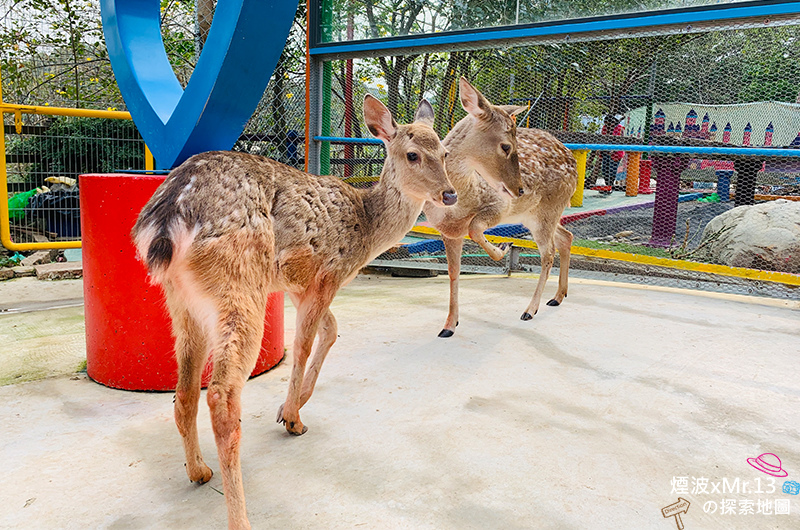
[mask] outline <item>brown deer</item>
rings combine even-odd
[[[455,204],[457,195],[445,172],[445,148],[432,128],[434,111],[426,100],[420,104],[413,124],[397,125],[386,107],[371,95],[364,99],[364,118],[369,130],[386,144],[387,156],[379,181],[370,191],[357,190],[332,177],[316,177],[266,158],[235,152],[212,152],[193,156],[172,172],[143,209],[132,232],[140,256],[147,265],[152,279],[163,286],[172,320],[179,374],[176,392],[175,419],[184,444],[189,480],[205,484],[213,474],[201,457],[196,424],[202,370],[210,354],[214,364],[207,395],[218,452],[230,528],[249,528],[240,466],[241,390],[256,361],[262,337],[267,293],[286,290],[297,310],[296,334],[293,347],[293,364],[287,399],[278,412],[278,419],[292,435],[306,433],[298,412],[312,394],[323,360],[337,337],[337,323],[329,308],[334,295],[368,262],[402,238],[412,227],[427,200],[441,206]],[[316,335],[319,339],[309,365],[305,366]]]
[[[443,141],[450,154],[447,159],[447,172],[459,196],[458,204],[452,208],[438,208],[434,203],[426,203],[424,210],[427,220],[442,234],[447,258],[450,283],[449,314],[439,336],[444,338],[452,336],[458,323],[458,285],[463,237],[468,235],[495,260],[501,260],[510,249],[509,244],[493,245],[485,239],[484,230],[501,223],[523,223],[531,232],[541,254],[541,273],[531,301],[521,316],[521,320],[529,320],[537,313],[543,290],[553,264],[556,248],[560,255],[559,285],[555,297],[546,304],[557,307],[567,295],[568,272],[572,234],[560,225],[560,218],[577,186],[577,164],[571,152],[560,142],[547,132],[535,129],[517,128],[513,117],[527,107],[493,105],[465,79],[460,78],[460,100],[468,115],[457,123]],[[517,163],[518,156],[521,181],[507,178],[514,173],[507,166]],[[519,183],[519,192],[516,198],[508,189],[517,189]]]

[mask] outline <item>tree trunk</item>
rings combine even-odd
[[[74,76],[75,101],[77,107],[82,107],[80,100],[80,82],[78,66],[79,59],[78,48],[80,42],[81,36],[75,29],[73,22],[73,17],[75,13],[72,9],[69,0],[65,0],[64,4],[69,26],[69,40],[73,62]]]
[[[400,74],[399,69],[400,57],[392,57],[385,63],[389,68],[383,72],[387,82],[387,107],[393,116],[397,116],[398,103],[399,97],[399,88]]]
[[[424,56],[422,70],[421,69],[420,89],[420,93],[419,100],[425,97],[426,84],[428,68],[429,59],[431,54],[427,52]]]
[[[215,9],[216,0],[197,0],[197,15],[198,35],[200,48],[202,51],[202,47],[205,43],[212,22]]]

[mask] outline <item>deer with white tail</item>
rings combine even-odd
[[[262,337],[267,295],[274,291],[287,291],[297,310],[296,334],[292,350],[293,364],[287,399],[278,412],[278,419],[292,435],[306,433],[298,411],[310,398],[326,355],[337,338],[337,323],[329,308],[335,293],[376,256],[391,247],[411,229],[426,201],[445,207],[455,203],[457,197],[445,171],[446,149],[432,128],[434,113],[428,101],[421,102],[413,124],[397,125],[386,107],[369,94],[364,101],[364,118],[370,132],[385,143],[387,154],[379,182],[369,191],[356,190],[333,177],[316,177],[266,158],[235,152],[211,152],[194,156],[172,171],[144,208],[132,232],[136,247],[154,282],[162,284],[172,320],[179,374],[175,402],[175,419],[184,444],[189,480],[205,484],[213,475],[200,453],[196,420],[201,389],[201,372],[210,355],[214,370],[206,393],[218,452],[230,528],[249,528],[240,463],[241,391],[256,362]],[[319,336],[316,348],[311,352],[315,336]]]
[[[542,295],[557,249],[560,256],[559,284],[556,294],[547,304],[553,306],[559,305],[567,295],[570,249],[573,237],[560,223],[560,218],[577,186],[577,164],[571,152],[551,134],[537,129],[517,128],[513,117],[527,109],[521,106],[494,106],[465,79],[460,78],[459,94],[462,104],[468,115],[457,123],[443,141],[450,154],[447,160],[448,175],[457,190],[459,201],[455,207],[444,209],[429,201],[423,209],[427,219],[442,235],[447,258],[450,283],[450,299],[448,316],[439,337],[452,337],[458,324],[458,285],[463,238],[467,235],[484,249],[493,260],[500,260],[509,252],[510,244],[493,245],[484,237],[484,230],[501,223],[523,223],[531,232],[541,255],[541,273],[531,301],[521,316],[521,320],[529,320],[537,313]],[[511,166],[518,168],[516,175]]]

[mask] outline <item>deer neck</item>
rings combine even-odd
[[[471,189],[475,184],[475,179],[480,179],[476,169],[471,162],[470,156],[465,145],[465,139],[472,133],[475,126],[474,120],[471,116],[467,116],[458,122],[448,134],[443,141],[444,146],[448,149],[449,153],[446,163],[448,177],[453,185],[459,193]]]
[[[398,241],[412,228],[422,209],[425,200],[415,199],[402,192],[394,183],[396,169],[388,158],[381,173],[379,183],[363,194],[364,210],[370,226],[372,237],[371,251],[380,253]]]

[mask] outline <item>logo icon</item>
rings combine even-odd
[[[675,520],[678,530],[683,530],[684,528],[680,515],[681,513],[686,514],[690,506],[690,502],[687,500],[679,497],[677,502],[661,509],[662,514],[664,518],[675,517]]]
[[[765,453],[756,458],[748,458],[747,461],[751,466],[766,474],[776,477],[788,477],[788,472],[782,469],[782,464],[780,458],[776,455],[772,453]]]
[[[297,6],[297,1],[275,0],[230,0],[219,3],[208,36],[185,91],[177,80],[167,56],[161,34],[160,2],[156,0],[101,0],[101,9],[104,34],[112,67],[121,93],[136,125],[155,158],[159,169],[167,169],[179,164],[192,155],[203,151],[231,149],[262,96],[285,44]]]
[[[783,493],[791,494],[792,495],[796,495],[800,494],[800,483],[793,481],[785,481],[783,485]]]

